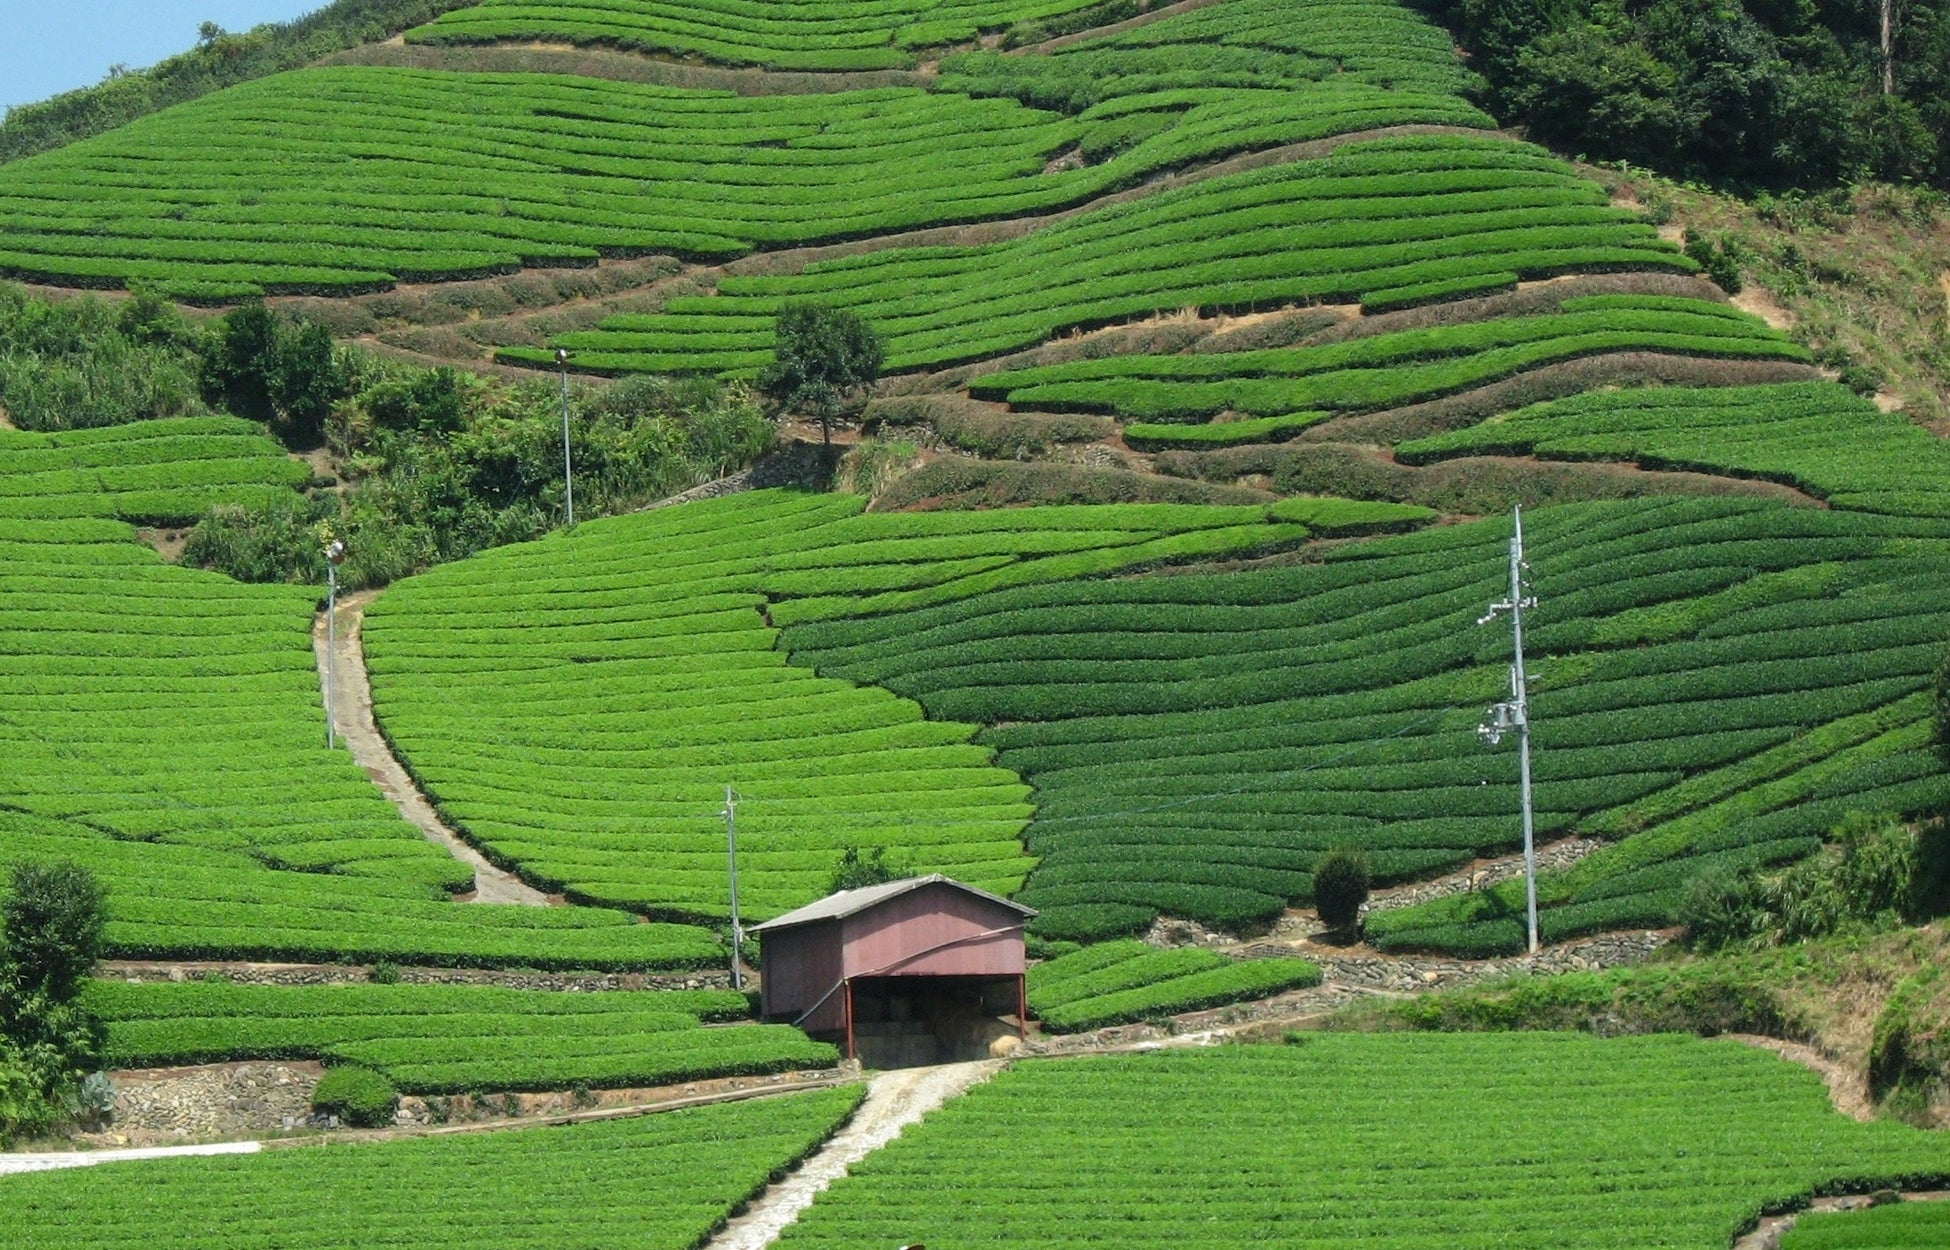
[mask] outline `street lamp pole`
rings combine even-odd
[[[570,436],[570,410],[569,385],[567,365],[571,355],[566,349],[557,348],[556,359],[560,373],[560,393],[565,490],[566,525],[572,529],[575,522],[573,502],[572,470]]]
[[[342,540],[334,539],[325,550],[328,566],[328,643],[326,655],[327,667],[325,697],[328,748],[336,749],[336,601],[338,585],[338,569],[347,556],[346,545]]]

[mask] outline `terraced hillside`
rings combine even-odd
[[[702,1242],[739,1206],[829,1137],[859,1102],[858,1089],[840,1089],[605,1123],[272,1152],[253,1157],[173,1160],[0,1178],[0,1189],[36,1250],[76,1247],[187,1247],[208,1245],[214,1228],[236,1245],[280,1245],[316,1250],[395,1239],[475,1246],[509,1244],[635,1244],[655,1250],[685,1250]],[[328,1203],[334,1217],[293,1220],[289,1211]]]
[[[830,1189],[781,1240],[781,1245],[855,1247],[924,1237],[926,1245],[1033,1244],[1059,1223],[1074,1245],[1111,1241],[1139,1247],[1267,1245],[1425,1248],[1504,1243],[1600,1248],[1726,1246],[1762,1212],[1791,1206],[1818,1192],[1943,1176],[1950,1160],[1942,1137],[1894,1123],[1852,1124],[1829,1108],[1817,1077],[1751,1048],[1673,1037],[1599,1040],[1567,1034],[1504,1036],[1310,1036],[1294,1048],[1250,1047],[1023,1063],[933,1115]],[[1012,1141],[1009,1160],[993,1149],[1000,1136]]]
[[[1507,693],[1508,635],[1475,625],[1486,606],[1507,592],[1507,519],[1340,547],[1315,564],[1194,576],[1152,576],[991,593],[936,608],[791,627],[784,637],[798,664],[914,697],[935,716],[997,726],[979,737],[1036,789],[1037,810],[1025,836],[1040,865],[1021,898],[1044,911],[1039,927],[1052,936],[1093,937],[1143,928],[1160,911],[1234,928],[1267,920],[1311,890],[1310,866],[1334,846],[1363,846],[1386,881],[1424,875],[1508,848],[1518,832],[1515,755],[1482,750],[1474,734],[1484,706]],[[1545,837],[1577,831],[1624,839],[1547,889],[1546,935],[1669,923],[1685,881],[1703,868],[1795,859],[1850,809],[1922,811],[1950,798],[1950,776],[1930,752],[1928,684],[1950,623],[1937,593],[1945,523],[1722,501],[1677,499],[1553,508],[1530,516],[1531,560],[1543,599],[1532,620],[1540,830]],[[1377,915],[1369,927],[1384,943],[1508,951],[1522,940],[1508,896]]]
[[[186,299],[297,292],[383,343],[470,361],[548,364],[566,346],[587,372],[752,375],[770,358],[778,312],[805,299],[859,312],[885,337],[889,377],[867,417],[914,468],[878,501],[936,511],[865,512],[857,499],[762,493],[610,521],[448,567],[389,589],[370,612],[367,641],[381,726],[443,812],[501,863],[593,907],[561,913],[614,938],[626,912],[705,923],[724,918],[723,790],[736,789],[750,912],[774,915],[820,892],[842,847],[887,847],[902,864],[1021,894],[1052,939],[1122,936],[1165,914],[1246,930],[1311,897],[1313,864],[1333,846],[1364,847],[1388,883],[1441,872],[1516,841],[1514,761],[1475,745],[1481,707],[1504,694],[1504,640],[1473,623],[1502,587],[1510,503],[1534,507],[1540,828],[1618,842],[1545,887],[1547,937],[1669,922],[1685,883],[1707,867],[1768,866],[1805,854],[1852,808],[1920,813],[1950,799],[1950,777],[1928,750],[1926,683],[1950,626],[1939,591],[1950,515],[1939,436],[1834,384],[1807,345],[1732,304],[1661,229],[1556,156],[1495,131],[1444,31],[1396,0],[1228,0],[1151,10],[1072,3],[668,5],[504,2],[457,9],[392,46],[211,96],[111,134],[0,168],[0,271],[73,286],[149,283]],[[1510,896],[1496,891],[1376,918],[1383,945],[1503,952],[1517,940]],[[220,832],[215,849],[355,877],[405,847],[361,831],[303,850]],[[552,306],[522,267],[609,266],[593,297]],[[944,504],[1056,500],[1111,506],[965,513]],[[400,311],[451,298],[452,329],[399,325]],[[387,887],[427,893],[453,871],[416,850],[432,878],[390,875]],[[339,795],[305,791],[307,828],[333,827]],[[1424,533],[1345,543],[1314,540],[1440,519]],[[633,933],[694,955],[697,929]],[[1157,498],[1227,500],[1231,508],[1128,504]],[[448,296],[394,288],[464,278]]]
[[[765,9],[731,3],[707,5],[681,11],[653,3],[524,3],[517,0],[495,0],[448,14],[407,34],[410,42],[463,44],[531,40],[614,46],[646,52],[697,56],[720,62],[806,70],[865,70],[911,66],[917,61],[912,49],[964,41],[982,31],[1021,21],[1063,17],[1090,8],[1094,0],[977,0],[973,3],[927,3],[911,0],[894,5],[854,6],[802,0]]]
[[[1113,508],[859,516],[848,499],[761,494],[584,527],[573,539],[517,549],[400,585],[373,619],[370,639],[381,717],[420,777],[463,828],[533,880],[595,900],[675,915],[723,916],[721,788],[737,785],[750,907],[769,915],[815,896],[842,846],[881,846],[996,889],[1023,890],[1046,937],[1093,938],[1141,929],[1160,912],[1237,930],[1311,897],[1311,865],[1336,845],[1365,847],[1385,881],[1424,876],[1511,847],[1518,831],[1514,757],[1476,745],[1481,708],[1502,694],[1507,641],[1474,621],[1505,587],[1507,520],[1335,547],[1318,562],[1193,575],[1181,570],[1102,578],[1120,567],[1292,546],[1308,532],[1255,509]],[[1850,809],[1922,811],[1950,798],[1950,777],[1931,753],[1927,688],[1950,617],[1933,585],[1945,575],[1945,522],[1729,501],[1677,499],[1564,507],[1533,514],[1533,567],[1548,595],[1537,612],[1540,832],[1622,838],[1545,891],[1547,936],[1669,923],[1686,880],[1706,868],[1777,863],[1804,855]],[[1385,944],[1507,951],[1521,939],[1507,898],[1497,894],[1375,918],[1370,930]]]
[[[965,92],[897,87],[796,96],[757,96],[549,74],[467,74],[370,65],[307,69],[220,92],[99,137],[0,169],[0,274],[84,286],[144,281],[171,293],[210,300],[272,290],[343,292],[654,252],[721,261],[748,251],[1053,212],[1172,170],[1236,154],[1389,124],[1488,125],[1488,118],[1447,91],[1459,80],[1454,66],[1418,61],[1347,73],[1332,59],[1288,57],[1264,86],[1244,90],[1154,89],[1074,114],[1023,105],[1004,84]],[[1047,169],[1061,153],[1089,150],[1100,159]],[[293,162],[309,170],[301,187],[284,176]]]
[[[448,894],[472,888],[472,873],[410,827],[344,753],[328,751],[311,640],[317,590],[249,585],[163,563],[117,515],[181,524],[214,499],[245,500],[310,475],[246,422],[190,419],[55,436],[8,433],[0,450],[9,468],[0,541],[0,727],[8,762],[0,783],[0,858],[71,858],[94,868],[111,890],[110,950],[122,956],[408,960],[416,962],[572,966],[683,966],[716,960],[718,940],[696,929],[640,926],[618,911],[455,906]]]
[[[950,603],[1006,587],[1035,587],[1154,563],[1282,549],[1337,525],[1416,516],[1412,508],[1313,502],[1237,508],[1146,506],[872,516],[853,497],[765,492],[583,525],[574,534],[500,551],[405,582],[386,593],[368,617],[366,642],[379,717],[423,785],[467,835],[531,880],[585,899],[663,915],[718,918],[726,915],[724,787],[736,787],[744,915],[774,916],[820,896],[843,847],[886,847],[915,872],[941,871],[991,890],[1015,892],[1033,865],[1018,840],[1032,809],[1027,788],[972,739],[976,725],[924,718],[915,702],[789,666],[777,643],[781,624]]]

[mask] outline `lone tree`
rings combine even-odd
[[[103,1025],[81,1006],[80,994],[101,950],[105,921],[104,890],[89,869],[70,863],[47,865],[20,863],[13,868],[9,890],[0,902],[0,1143],[19,1133],[37,1133],[79,1109],[82,1083],[99,1059],[104,1041]]]
[[[783,308],[776,323],[776,360],[761,371],[757,380],[758,389],[785,411],[818,417],[824,445],[830,448],[830,423],[876,384],[883,359],[883,346],[877,334],[859,314],[814,303],[798,303]]]

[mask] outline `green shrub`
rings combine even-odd
[[[183,550],[182,561],[191,566],[220,571],[238,580],[253,583],[286,582],[318,584],[326,578],[325,541],[320,528],[337,511],[328,499],[308,499],[292,494],[267,500],[257,506],[221,505],[213,509],[193,528]]]
[[[38,1133],[82,1110],[81,1093],[86,1075],[97,1066],[104,1044],[104,1027],[79,997],[103,946],[105,891],[92,871],[73,862],[49,863],[16,862],[4,898],[0,898],[0,1144],[17,1135]]]
[[[1925,821],[1917,834],[1916,861],[1912,882],[1912,890],[1914,915],[1920,919],[1936,919],[1950,914],[1950,813]]]
[[[201,413],[196,353],[201,333],[153,296],[138,297],[119,310],[92,295],[56,303],[31,297],[16,285],[0,283],[0,402],[20,429],[48,432],[119,425],[157,418]]]
[[[1316,909],[1321,921],[1338,930],[1350,930],[1356,925],[1362,907],[1368,900],[1371,882],[1371,867],[1366,855],[1356,850],[1338,848],[1328,852],[1315,867],[1313,891]]]
[[[1705,874],[1695,879],[1684,894],[1676,919],[1684,927],[1686,943],[1695,950],[1716,951],[1747,941],[1763,926],[1766,914],[1759,881],[1753,875],[1721,871]]]
[[[1851,929],[1885,930],[1924,917],[1927,894],[1937,893],[1936,868],[1921,868],[1921,842],[1916,832],[1894,815],[1852,812],[1832,831],[1834,846],[1773,876],[1760,875],[1757,865],[1732,870],[1709,871],[1696,878],[1681,897],[1676,916],[1686,928],[1688,945],[1707,952],[1735,946],[1763,947],[1803,941]]]
[[[320,1114],[337,1115],[343,1124],[354,1127],[381,1127],[391,1124],[399,1096],[397,1089],[382,1075],[357,1065],[331,1068],[313,1092],[312,1105]]]
[[[885,883],[896,879],[895,870],[886,862],[886,847],[874,847],[870,854],[863,855],[857,845],[847,845],[835,866],[828,890],[831,894]]]
[[[1730,294],[1737,294],[1743,289],[1740,266],[1724,240],[1716,242],[1689,230],[1685,234],[1684,248],[1686,255],[1697,263],[1712,281]]]

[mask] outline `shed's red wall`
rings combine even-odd
[[[843,920],[844,973],[847,977],[921,975],[1012,977],[1025,971],[1024,916],[1019,912],[938,882],[906,893]],[[994,930],[1004,931],[982,939],[975,936]]]
[[[839,921],[822,921],[765,934],[761,939],[762,1014],[766,1019],[790,1022],[812,1008],[812,1014],[799,1026],[809,1033],[836,1032],[844,1028],[844,992],[835,988],[842,979],[841,928]]]

